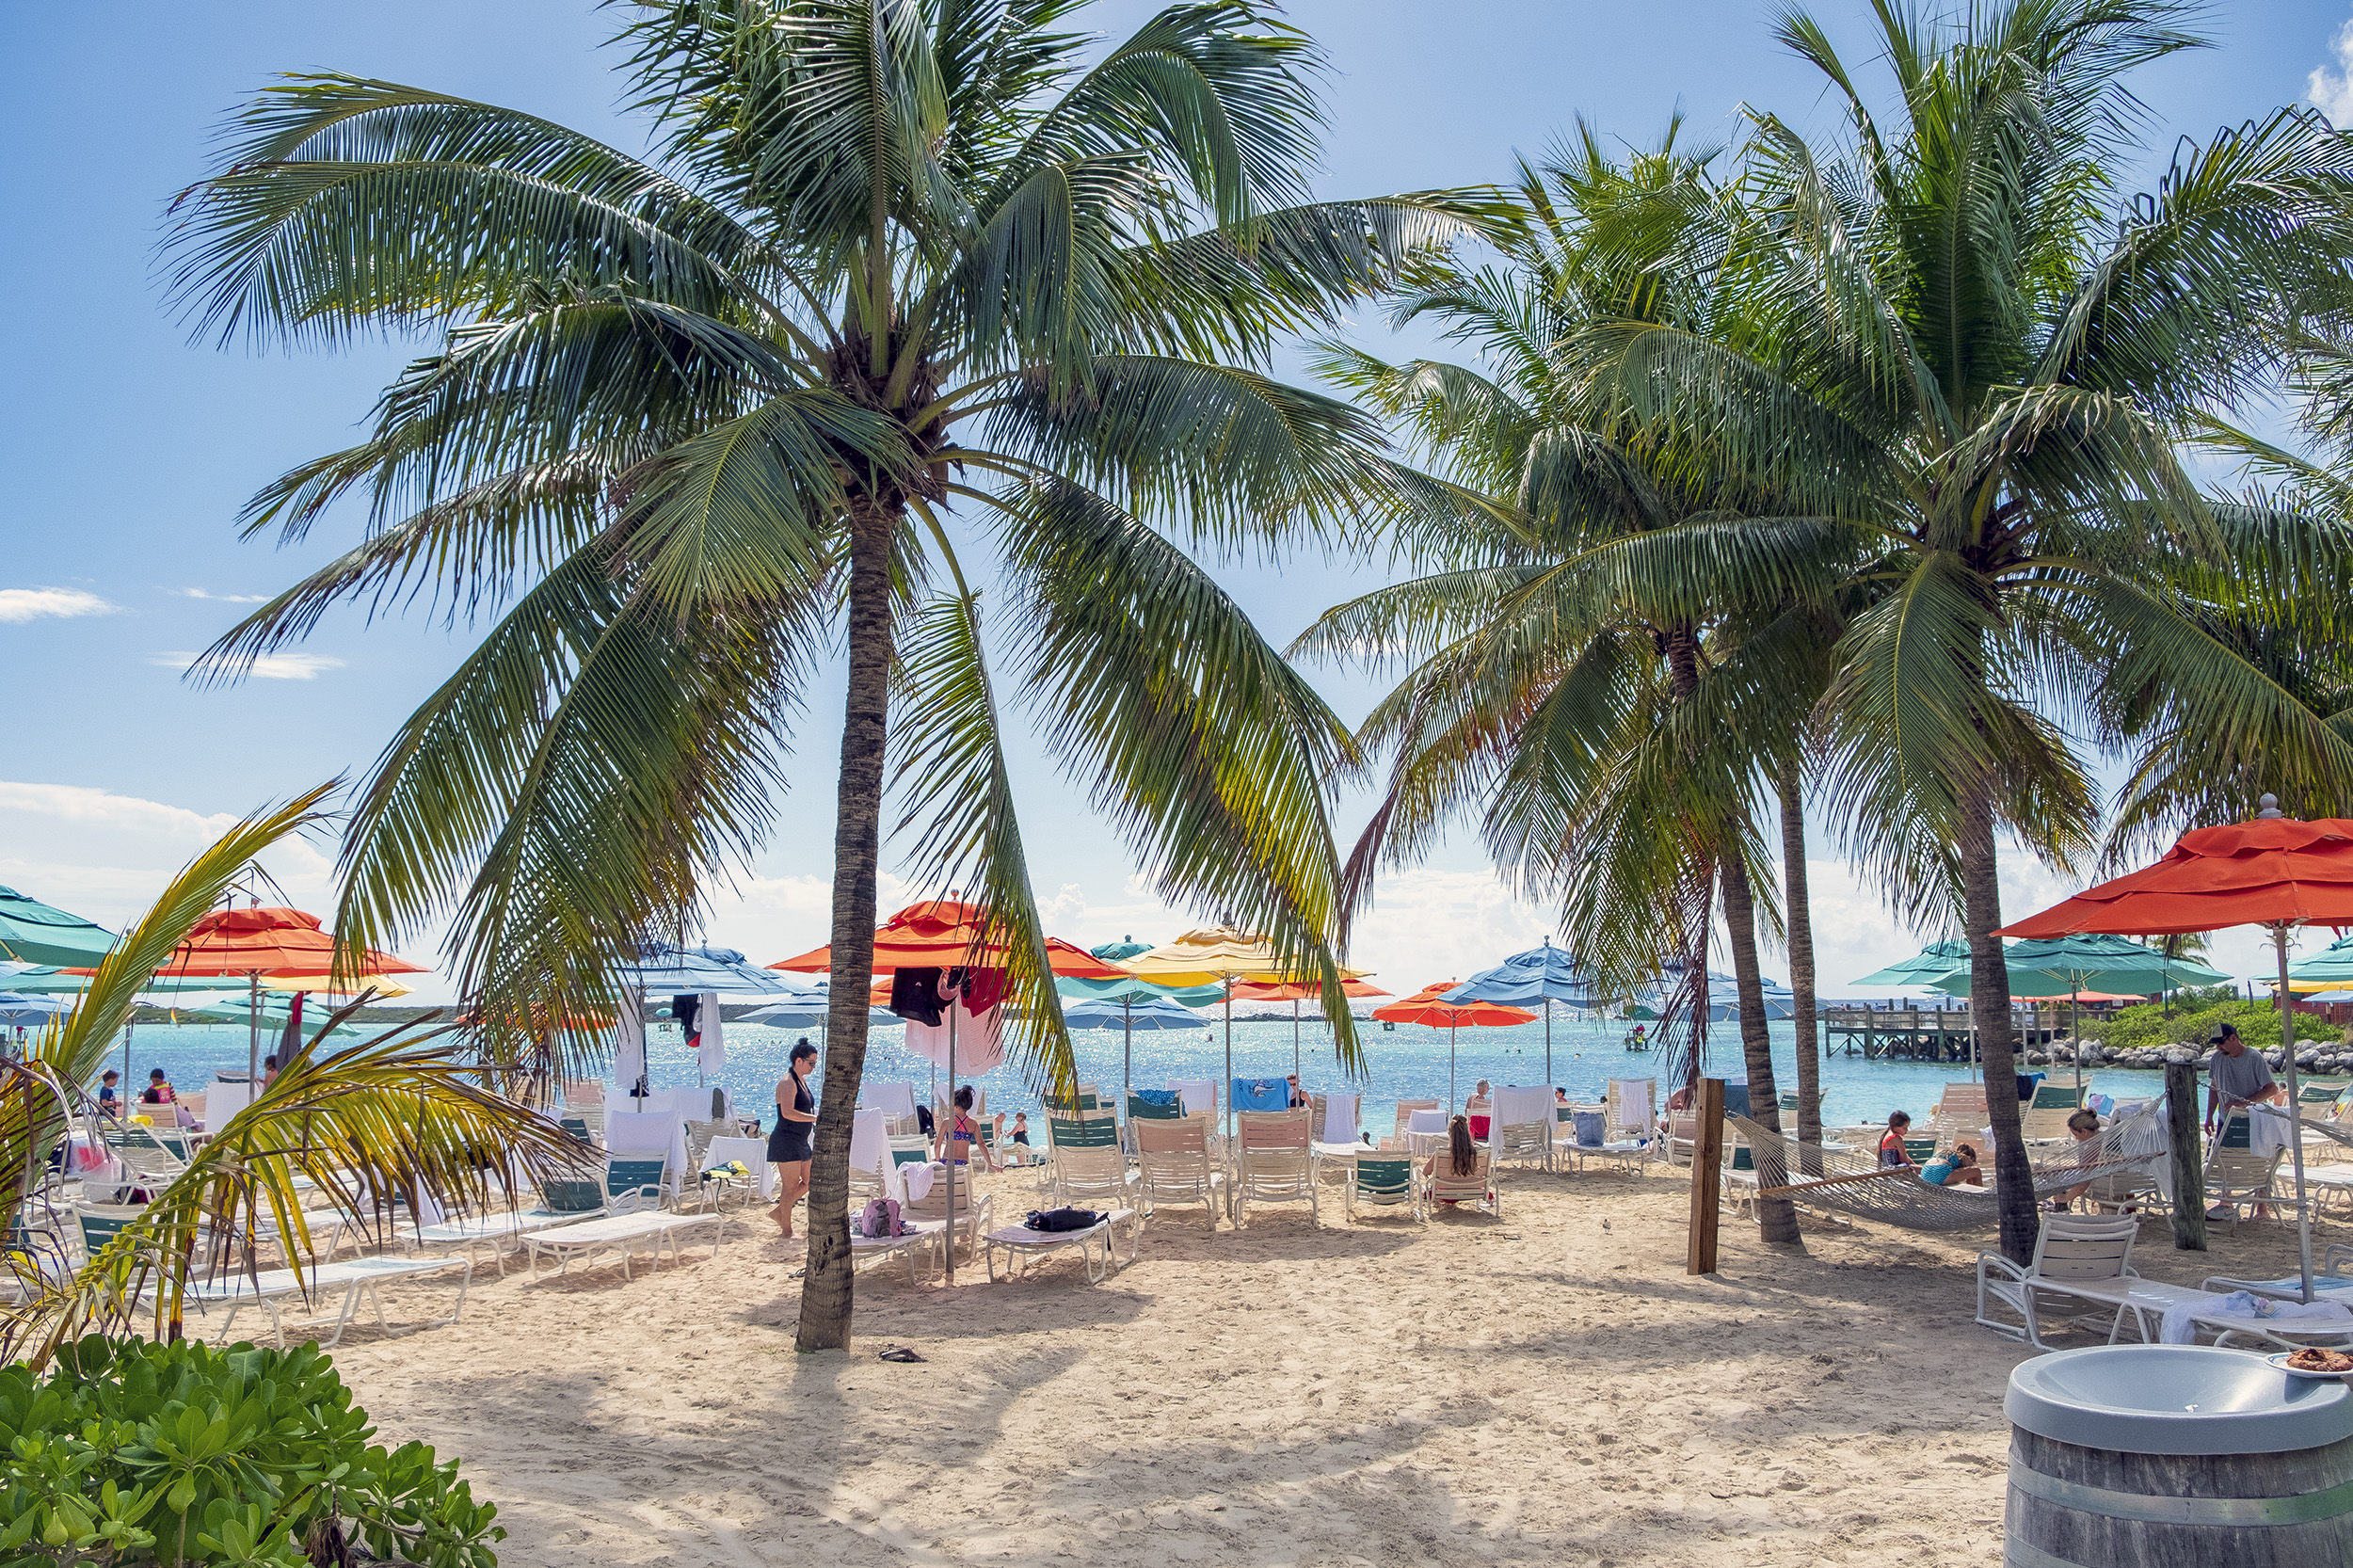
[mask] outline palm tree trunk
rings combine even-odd
[[[847,1214],[849,1151],[867,1045],[877,897],[879,822],[884,793],[888,684],[894,651],[889,552],[902,520],[899,508],[865,503],[853,505],[847,639],[848,692],[840,764],[826,1044],[808,1207],[808,1246],[795,1344],[796,1351],[847,1350],[851,1335],[854,1268]]]
[[[1779,1108],[1761,985],[1761,969],[1755,937],[1753,895],[1745,862],[1736,843],[1721,858],[1720,866],[1723,904],[1739,1006],[1739,1026],[1748,1081],[1751,1118],[1771,1130],[1780,1130]],[[1786,1196],[1760,1198],[1757,1205],[1761,1240],[1768,1242],[1795,1242],[1801,1240],[1793,1204]]]
[[[1810,922],[1810,896],[1807,877],[1801,785],[1798,767],[1794,760],[1775,773],[1780,806],[1785,885],[1785,913],[1796,1043],[1796,1072],[1799,1096],[1798,1137],[1809,1145],[1821,1144],[1820,1112],[1821,1076],[1815,952]]]
[[[1963,794],[1957,843],[1963,905],[1963,923],[1971,952],[1971,1006],[1983,1063],[1994,1158],[1993,1167],[2003,1255],[2022,1264],[2031,1260],[2039,1228],[2029,1164],[2024,1146],[2019,1100],[2014,1091],[2016,1057],[2003,945],[1992,933],[2003,923],[2000,916],[1992,785],[1989,781],[1971,786]]]

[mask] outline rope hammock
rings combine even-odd
[[[1934,1186],[1920,1180],[1917,1167],[1879,1167],[1874,1150],[1823,1148],[1769,1129],[1746,1116],[1728,1114],[1724,1120],[1749,1141],[1760,1195],[1787,1196],[1798,1202],[1918,1231],[1957,1231],[1995,1223],[1999,1216],[1991,1189]],[[2166,1145],[2161,1099],[2032,1165],[2034,1192],[2040,1198],[2143,1166],[2163,1155]]]

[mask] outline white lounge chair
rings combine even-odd
[[[995,1283],[995,1256],[1001,1248],[1008,1256],[1008,1278],[1018,1277],[1030,1257],[1068,1246],[1080,1247],[1090,1283],[1098,1283],[1119,1264],[1115,1255],[1115,1227],[1125,1222],[1130,1228],[1130,1263],[1140,1247],[1140,1215],[1131,1208],[1104,1212],[1093,1227],[1056,1232],[1032,1231],[1023,1226],[1002,1227],[989,1231],[984,1239],[989,1279]],[[1101,1241],[1101,1259],[1097,1262],[1093,1244]]]
[[[904,1258],[910,1286],[917,1283],[915,1257],[917,1253],[941,1244],[946,1231],[946,1221],[907,1220],[902,1211],[903,1233],[899,1236],[868,1238],[858,1234],[853,1224],[851,1242],[853,1266],[897,1256]]]
[[[1320,1219],[1308,1113],[1306,1110],[1274,1112],[1241,1112],[1239,1117],[1234,1200],[1237,1225],[1246,1224],[1248,1205],[1305,1201],[1310,1206],[1311,1219]]]
[[[1497,1217],[1500,1218],[1500,1193],[1493,1176],[1491,1157],[1485,1149],[1479,1150],[1474,1170],[1468,1176],[1455,1174],[1450,1153],[1443,1148],[1431,1159],[1429,1171],[1420,1178],[1421,1208],[1426,1214],[1441,1204],[1484,1207]]]
[[[1118,1125],[1109,1114],[1068,1118],[1056,1114],[1047,1119],[1051,1153],[1046,1178],[1059,1206],[1104,1208],[1133,1207],[1142,1176],[1128,1166],[1127,1157],[1119,1145]]]
[[[1146,1216],[1156,1216],[1160,1204],[1182,1205],[1197,1201],[1204,1203],[1208,1227],[1214,1234],[1218,1212],[1228,1197],[1225,1175],[1212,1164],[1209,1152],[1209,1117],[1205,1114],[1170,1120],[1131,1119],[1129,1125],[1139,1144],[1138,1192]]]
[[[1489,1144],[1493,1160],[1530,1162],[1546,1169],[1552,1168],[1552,1134],[1555,1125],[1551,1091],[1544,1087],[1507,1086],[1495,1091],[1492,1101]]]
[[[462,1252],[471,1262],[477,1248],[487,1248],[499,1276],[504,1277],[504,1256],[520,1250],[524,1235],[602,1217],[604,1210],[563,1211],[538,1208],[530,1209],[500,1209],[436,1224],[392,1228],[393,1243],[408,1254],[431,1253],[444,1255]]]
[[[238,1314],[246,1305],[258,1304],[268,1314],[277,1344],[284,1347],[281,1304],[289,1299],[321,1299],[340,1290],[342,1299],[335,1328],[321,1343],[324,1348],[334,1348],[362,1296],[371,1304],[379,1326],[390,1329],[379,1292],[382,1285],[461,1269],[457,1298],[450,1316],[427,1320],[416,1327],[430,1327],[456,1321],[460,1315],[472,1272],[472,1258],[370,1256],[323,1264],[313,1270],[276,1269],[251,1275],[225,1274],[214,1280],[189,1279],[184,1299],[207,1310],[217,1305],[227,1309],[219,1329],[225,1343]]]
[[[684,1234],[699,1226],[710,1226],[714,1258],[724,1234],[725,1215],[715,1211],[685,1215],[658,1209],[607,1216],[521,1237],[529,1260],[532,1279],[537,1280],[542,1255],[557,1259],[559,1278],[572,1260],[584,1260],[617,1251],[628,1279],[632,1254],[649,1244],[658,1269],[663,1248],[667,1245],[674,1262],[680,1257]]]

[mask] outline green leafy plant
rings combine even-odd
[[[0,1568],[90,1562],[210,1564],[281,1568],[344,1560],[344,1542],[356,1542],[376,1557],[443,1568],[495,1568],[496,1507],[473,1500],[469,1486],[424,1444],[385,1448],[325,1353],[311,1345],[286,1351],[89,1337],[65,1349],[46,1374],[17,1362],[0,1371]]]
[[[2230,1021],[2249,1047],[2260,1052],[2279,1048],[2281,1029],[2276,1005],[2271,1000],[2249,1000],[2236,996],[2226,986],[2182,994],[2169,1016],[2162,1005],[2145,1004],[2125,1008],[2095,1024],[2087,1022],[2082,1030],[2086,1039],[2096,1039],[2106,1050],[2119,1051],[2182,1044],[2202,1048],[2215,1025]],[[2313,1015],[2297,1015],[2297,1036],[2299,1041],[2336,1043],[2342,1036],[2341,1029]]]

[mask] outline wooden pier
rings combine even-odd
[[[1972,1014],[1966,1005],[1945,1008],[1900,1007],[1881,1008],[1832,1004],[1822,1010],[1828,1051],[1872,1060],[1968,1063],[1972,1056]],[[2019,1050],[2048,1048],[2054,1041],[2067,1039],[2068,1007],[2064,1002],[2014,1006],[2009,1011]]]

